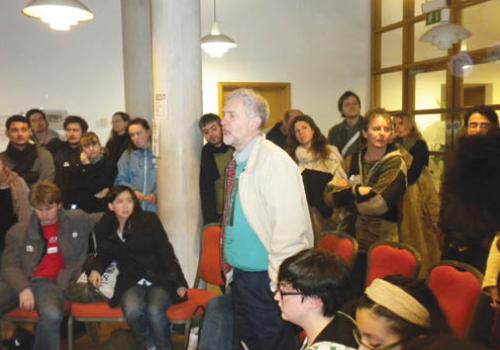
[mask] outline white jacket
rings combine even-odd
[[[269,255],[269,264],[268,271],[271,282],[271,288],[273,291],[277,281],[278,268],[284,259],[300,251],[313,246],[313,233],[302,179],[297,166],[288,154],[271,142],[265,139],[264,135],[259,135],[252,150],[245,169],[239,177],[239,194],[243,212],[251,227],[257,234]]]

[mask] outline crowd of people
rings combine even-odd
[[[313,117],[293,108],[265,135],[264,128],[271,112],[264,97],[249,89],[237,89],[226,98],[222,117],[207,113],[199,119],[199,129],[206,142],[201,151],[199,186],[203,224],[218,223],[222,226],[221,254],[225,284],[223,294],[208,303],[199,336],[198,349],[438,349],[473,349],[452,336],[444,316],[425,281],[398,276],[376,279],[365,287],[368,250],[372,244],[382,241],[404,242],[416,248],[422,259],[421,278],[425,278],[431,267],[444,258],[467,262],[486,272],[484,287],[495,309],[500,309],[496,283],[500,267],[500,245],[495,235],[500,225],[493,209],[498,200],[496,177],[500,171],[484,164],[500,159],[499,121],[495,110],[485,106],[474,107],[464,118],[464,133],[457,149],[451,156],[441,189],[436,189],[428,168],[429,150],[413,116],[402,113],[394,115],[379,107],[362,114],[360,97],[348,90],[340,96],[337,107],[344,121],[330,128],[327,138],[320,130]],[[112,115],[112,131],[105,147],[83,118],[72,115],[64,119],[64,140],[50,128],[43,110],[31,109],[24,115],[14,115],[6,120],[7,149],[0,154],[0,316],[15,308],[38,311],[40,318],[36,329],[34,349],[59,349],[66,291],[84,271],[93,287],[100,288],[106,269],[113,263],[119,272],[113,294],[108,300],[110,307],[121,307],[137,341],[146,349],[173,349],[166,309],[186,299],[188,285],[164,227],[157,215],[156,159],[151,148],[151,129],[147,120],[119,112]],[[353,235],[359,243],[359,254],[351,268],[339,257],[316,248],[326,229]],[[94,258],[88,261],[90,234],[95,236]],[[470,166],[487,168],[470,174]],[[479,194],[474,185],[483,187]]]

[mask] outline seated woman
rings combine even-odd
[[[108,206],[109,210],[95,226],[95,231],[97,242],[97,256],[90,269],[89,281],[97,288],[101,283],[101,274],[112,261],[116,262],[119,271],[113,295],[109,302],[111,308],[121,304],[127,322],[132,329],[137,339],[148,349],[172,349],[169,321],[166,315],[166,310],[172,303],[176,303],[186,298],[187,284],[180,266],[166,233],[156,214],[143,211],[133,191],[125,186],[118,186],[111,189],[107,197],[109,202]]]
[[[278,286],[274,298],[281,310],[282,318],[299,326],[305,331],[307,336],[301,349],[315,349],[319,346],[327,343],[337,349],[353,349],[356,345],[352,333],[353,323],[348,315],[338,311],[351,295],[351,288],[349,276],[350,272],[346,265],[336,256],[329,252],[315,249],[308,249],[300,252],[284,260],[279,269],[278,278]]]
[[[0,255],[3,251],[5,246],[5,236],[10,227],[19,222],[29,222],[30,208],[28,196],[29,190],[24,180],[14,172],[8,168],[4,155],[0,154],[0,230]]]
[[[332,213],[332,209],[325,204],[323,198],[323,193],[326,186],[331,179],[347,179],[344,169],[342,167],[342,158],[336,147],[328,144],[327,140],[311,117],[306,115],[302,115],[295,118],[290,127],[291,131],[288,136],[288,152],[292,158],[296,161],[302,174],[308,203],[310,207],[314,208],[323,218],[318,218],[315,211],[311,211],[315,230],[315,237],[317,242],[319,232],[325,229],[326,222],[318,222],[331,217]]]
[[[127,186],[133,189],[135,194],[138,199],[143,210],[157,212],[156,183],[156,160],[153,154],[151,146],[151,130],[147,120],[140,118],[134,118],[128,125],[128,133],[132,142],[128,150],[123,153],[118,163],[118,175],[115,181],[115,185],[122,185]]]
[[[415,247],[422,257],[421,263],[420,276],[425,278],[432,266],[439,262],[441,255],[440,241],[441,235],[438,225],[440,201],[430,173],[427,167],[429,162],[429,150],[417,126],[414,118],[402,112],[394,117],[396,140],[412,157],[407,157],[408,171],[407,176],[408,186],[403,199],[402,212],[402,220],[400,226],[400,241]]]
[[[381,349],[404,350],[409,342],[416,338],[448,333],[449,329],[445,319],[432,293],[423,280],[414,280],[400,276],[391,276],[384,279],[375,279],[360,299],[356,311],[356,320],[357,328],[354,334],[360,349]]]
[[[371,245],[379,241],[398,241],[398,204],[403,197],[406,187],[406,179],[407,167],[398,148],[389,142],[392,131],[392,120],[388,112],[383,109],[375,109],[367,113],[365,126],[361,133],[366,141],[366,148],[359,152],[347,158],[344,165],[349,177],[349,181],[332,181],[328,186],[333,192],[325,196],[332,201],[331,206],[344,208],[356,215],[355,230],[351,234],[355,235],[359,243],[359,252],[354,269],[353,283],[357,293],[361,293],[366,273],[366,253]]]
[[[105,199],[107,193],[110,187],[112,187],[117,173],[117,168],[113,161],[105,154],[98,137],[93,131],[83,134],[80,140],[80,144],[82,151],[80,155],[80,159],[82,166],[82,179],[85,184],[85,191],[82,195],[81,201],[78,207],[89,213],[106,211],[107,203]]]

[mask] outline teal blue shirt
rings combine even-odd
[[[261,271],[267,271],[268,267],[268,254],[257,235],[248,222],[243,212],[241,205],[238,188],[238,183],[239,177],[246,167],[247,160],[237,164],[236,167],[235,179],[228,207],[229,212],[228,221],[225,228],[224,255],[227,262],[232,266],[239,269],[252,272]]]

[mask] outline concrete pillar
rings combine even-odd
[[[198,188],[200,157],[202,140],[197,124],[202,111],[201,51],[200,46],[200,0],[151,0],[153,51],[154,117],[153,150],[159,155],[158,166],[158,184],[159,214],[171,240],[189,284],[193,283],[196,271],[199,248],[199,230],[201,226],[200,201]]]
[[[143,117],[151,120],[153,116],[153,89],[152,66],[151,23],[151,9],[150,0],[121,0],[123,52],[124,62],[124,73],[125,101],[126,111],[133,117]]]

